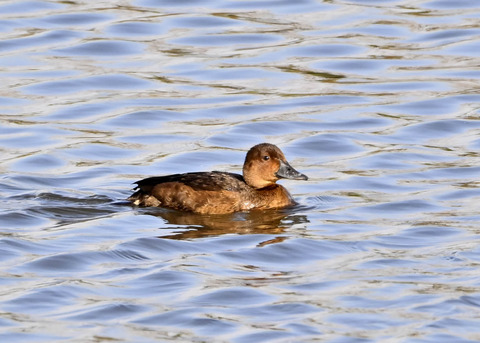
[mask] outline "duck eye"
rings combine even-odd
[[[271,158],[267,155],[265,155],[264,157],[263,155],[263,160],[267,161],[268,160]]]

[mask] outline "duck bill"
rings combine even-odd
[[[277,177],[298,180],[308,180],[308,177],[294,169],[288,162],[280,160],[280,167],[276,174]]]

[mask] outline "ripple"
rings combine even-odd
[[[150,297],[154,295],[159,297],[166,298],[165,300],[171,301],[176,297],[181,296],[182,292],[186,291],[194,285],[198,283],[198,279],[196,278],[190,273],[182,271],[164,270],[160,270],[134,279],[123,283],[123,285],[126,289],[120,293],[137,297]]]
[[[27,254],[46,254],[51,253],[56,250],[48,245],[37,242],[33,242],[23,239],[15,238],[4,238],[0,240],[0,243],[3,248],[5,252],[10,252],[16,255],[29,253]]]
[[[28,313],[32,314],[36,313],[43,314],[56,310],[57,307],[62,306],[69,306],[74,304],[77,296],[78,289],[60,286],[56,287],[49,287],[33,291],[28,294],[22,296],[6,302],[5,304],[9,311],[18,311],[25,312],[26,307]]]
[[[126,22],[124,23],[114,24],[108,27],[105,31],[109,34],[123,37],[128,36],[151,36],[163,34],[168,30],[164,25],[155,23],[145,22]]]
[[[89,308],[76,311],[65,316],[63,319],[73,321],[101,321],[118,320],[118,319],[126,316],[131,317],[138,313],[143,313],[148,307],[139,305],[131,304],[105,304],[107,305],[90,306],[94,308]],[[81,313],[74,313],[79,312]]]
[[[442,242],[448,242],[452,240],[454,235],[461,235],[465,233],[461,230],[447,227],[433,227],[426,226],[422,227],[416,227],[404,230],[397,235],[380,237],[377,240],[380,245],[392,247],[397,246],[398,248],[402,247],[404,249],[412,249],[416,247],[423,247],[430,246],[434,242],[438,244]]]
[[[435,178],[449,177],[457,179],[460,178],[464,178],[468,177],[472,178],[476,178],[480,169],[480,167],[474,166],[466,166],[462,167],[439,168],[429,172],[423,174],[427,177],[435,176]]]
[[[421,212],[432,211],[441,209],[441,207],[433,204],[430,201],[413,199],[413,200],[398,201],[394,201],[387,203],[365,207],[363,210],[368,211],[379,211],[391,213],[395,213],[398,212],[403,213],[412,212],[410,213]]]
[[[235,340],[234,342],[242,343],[253,342],[260,342],[272,340],[287,339],[292,337],[292,334],[287,332],[281,332],[274,330],[269,331],[265,330],[264,331],[245,335],[242,335],[236,339]]]
[[[134,263],[140,260],[145,260],[148,258],[137,252],[128,250],[114,250],[116,251],[102,252],[87,252],[63,253],[49,256],[41,257],[20,267],[22,269],[34,270],[38,273],[43,272],[49,274],[53,273],[56,274],[87,271],[86,270],[96,264],[118,262],[122,261],[125,263],[130,262]]]
[[[288,241],[276,244],[266,246],[261,249],[250,249],[250,253],[246,254],[242,251],[238,252],[231,251],[223,252],[219,255],[236,262],[266,265],[274,264],[281,259],[284,266],[291,265],[300,265],[305,263],[310,260],[320,260],[332,254],[343,254],[350,250],[348,245],[338,244],[334,242],[325,241],[321,242],[313,240],[303,239],[297,239],[293,241]]]
[[[321,309],[312,305],[300,303],[286,303],[282,304],[278,304],[254,307],[240,308],[232,309],[231,312],[236,314],[249,316],[250,317],[254,316],[263,317],[268,317],[271,321],[290,319],[294,320],[299,316],[311,314],[312,313],[321,311]]]
[[[67,154],[78,159],[97,160],[103,160],[107,159],[112,160],[124,158],[135,155],[134,151],[118,147],[115,147],[102,144],[91,144],[91,145],[75,148],[69,149],[64,152]]]
[[[33,270],[47,272],[55,272],[61,274],[67,271],[70,272],[76,272],[83,271],[88,269],[89,265],[95,263],[95,261],[92,255],[96,254],[82,253],[65,253],[61,254],[50,256],[40,258],[23,266],[25,268],[29,270]]]
[[[154,237],[152,238],[139,238],[129,242],[125,242],[120,245],[121,249],[131,249],[136,251],[140,251],[145,254],[159,256],[163,256],[177,253],[178,251],[182,251],[185,253],[192,253],[199,252],[203,251],[194,245],[187,242],[170,240],[162,240]]]
[[[284,75],[283,73],[275,72],[257,68],[224,68],[226,69],[214,70],[199,70],[184,72],[180,72],[173,74],[179,76],[188,77],[192,79],[206,81],[231,80],[249,80],[251,81],[257,79],[280,79],[287,81],[297,77],[293,75]]]
[[[259,122],[240,124],[235,126],[230,132],[240,135],[245,135],[246,133],[271,134],[278,134],[287,133],[293,129],[295,130],[310,129],[314,128],[318,125],[315,123],[311,124],[307,123],[288,121],[281,121],[275,122],[268,121],[264,122]]]
[[[180,1],[170,0],[162,0],[161,2],[154,0],[137,0],[138,5],[142,6],[151,7],[161,7],[159,8],[168,7],[186,7],[209,4],[207,2],[203,0],[184,0]]]
[[[112,110],[122,107],[122,104],[113,104],[110,102],[102,102],[104,103],[85,104],[81,104],[74,106],[70,106],[57,110],[52,111],[50,114],[44,117],[45,119],[55,121],[57,122],[66,121],[72,122],[99,117],[108,113]]]
[[[89,25],[113,19],[114,17],[110,15],[98,13],[72,13],[68,14],[63,14],[48,16],[39,19],[38,22],[43,23],[50,24],[50,26],[64,26],[68,27],[77,26]]]
[[[222,8],[233,9],[253,10],[255,9],[260,10],[264,10],[268,8],[269,11],[281,13],[301,13],[315,11],[324,11],[328,7],[323,4],[320,4],[315,1],[307,0],[299,0],[294,3],[287,0],[278,1],[274,4],[269,1],[259,0],[246,2],[242,1],[231,1],[226,3]]]
[[[442,9],[448,9],[469,8],[477,8],[476,4],[468,0],[461,0],[456,3],[451,3],[450,1],[446,0],[436,0],[423,4],[423,7],[427,8]]]
[[[395,112],[399,112],[411,115],[443,115],[448,114],[454,112],[458,109],[458,102],[451,98],[444,97],[442,98],[427,100],[417,101],[406,103],[399,105],[395,105],[385,106],[389,109]]]
[[[342,88],[350,90],[362,91],[377,92],[402,92],[425,91],[444,91],[448,90],[448,86],[444,83],[436,82],[435,83],[429,82],[416,81],[414,82],[402,82],[380,83],[370,84],[348,85],[343,85]],[[364,72],[368,72],[368,68],[366,68]],[[347,65],[347,69],[351,69]],[[358,70],[354,71],[358,73]]]
[[[354,45],[338,44],[323,44],[316,46],[306,46],[291,48],[287,50],[287,54],[291,56],[320,57],[329,57],[336,56],[334,57],[356,55],[365,50],[364,49]]]
[[[203,28],[207,29],[223,27],[227,26],[231,26],[240,25],[241,21],[230,18],[224,17],[220,17],[221,13],[217,16],[214,15],[210,16],[174,17],[166,19],[166,23],[169,27],[192,28]]]
[[[109,40],[111,41],[103,41],[89,42],[66,48],[56,49],[55,51],[57,54],[69,56],[88,56],[105,57],[124,56],[136,54],[140,54],[144,49],[143,44],[131,42]]]
[[[452,29],[448,30],[443,30],[429,33],[422,35],[420,35],[411,41],[425,42],[426,41],[442,41],[441,43],[437,43],[440,45],[457,42],[459,38],[462,38],[468,36],[474,36],[479,34],[480,30],[476,29]]]
[[[160,314],[144,318],[136,321],[136,323],[147,324],[156,326],[167,325],[175,327],[190,328],[194,328],[203,334],[212,335],[216,335],[228,333],[234,331],[238,325],[232,322],[228,322],[223,319],[207,318],[203,318],[195,315],[198,310],[193,309],[182,310],[170,311]]]
[[[345,325],[360,330],[380,330],[384,329],[388,327],[395,327],[400,326],[412,321],[397,319],[389,318],[382,314],[368,314],[364,313],[361,318],[356,315],[357,314],[351,313],[353,314],[342,314],[334,315],[329,318],[329,321],[336,324]]]
[[[20,25],[8,20],[0,20],[0,32],[4,33],[8,33],[13,31],[16,28],[20,27]]]
[[[475,57],[479,57],[480,53],[478,52],[480,48],[480,42],[475,41],[473,42],[466,42],[458,43],[453,46],[448,48],[442,49],[442,53],[447,54],[449,54],[466,57],[464,56]]]
[[[393,137],[408,137],[411,143],[416,142],[421,143],[433,138],[437,139],[440,137],[448,137],[457,134],[463,133],[466,131],[480,127],[480,123],[474,121],[466,120],[446,119],[444,120],[439,120],[410,125],[398,131]]]
[[[7,332],[5,333],[0,333],[0,337],[2,340],[13,341],[20,341],[45,342],[51,342],[57,340],[61,340],[66,337],[62,335],[50,334],[29,333],[21,332],[23,333],[11,332]]]
[[[65,30],[55,30],[57,31],[45,32],[37,33],[24,38],[7,39],[0,41],[0,51],[5,52],[12,52],[16,50],[23,50],[31,48],[53,44],[57,46],[61,43],[79,39],[79,38],[83,37],[83,34],[76,32]]]
[[[62,5],[58,4],[51,3],[43,1],[16,1],[16,2],[0,6],[0,13],[7,14],[20,13],[24,14],[26,13],[42,11],[47,10],[53,10],[58,9],[63,7]]]
[[[220,289],[202,295],[189,300],[190,303],[211,307],[220,306],[232,306],[241,307],[256,304],[266,303],[272,300],[274,298],[267,294],[258,290],[255,290],[247,288],[239,288],[231,287],[228,289]]]
[[[97,90],[105,89],[106,90],[119,90],[142,89],[153,88],[153,84],[151,82],[138,78],[125,75],[104,75],[100,76],[95,76],[58,81],[51,81],[39,83],[23,88],[24,92],[28,94],[49,95],[57,95],[75,93],[82,91],[87,91],[93,88]]]
[[[25,100],[27,99],[22,99],[10,97],[0,97],[0,102],[2,107],[11,106],[26,105],[31,101]],[[4,127],[3,127],[1,128],[0,129],[3,131],[8,129]]]
[[[183,114],[178,112],[168,111],[150,110],[152,111],[141,111],[132,113],[128,113],[106,121],[105,124],[109,127],[113,126],[124,127],[143,127],[147,128],[153,125],[158,125],[159,123],[172,120],[172,117],[179,118],[188,118]]]
[[[21,149],[25,149],[33,147],[38,148],[44,146],[51,146],[58,142],[58,136],[62,135],[64,131],[55,128],[47,127],[43,127],[39,126],[33,130],[20,127],[12,130],[0,138],[0,145],[7,147]]]
[[[42,172],[59,168],[65,165],[65,161],[64,160],[50,154],[41,154],[34,156],[28,156],[19,160],[12,165],[12,169],[17,171],[28,170],[32,172]]]
[[[0,213],[0,227],[7,230],[21,229],[28,228],[41,227],[47,224],[49,221],[43,218],[40,219],[33,215],[30,215],[26,213],[18,211],[12,211],[8,213]]]
[[[339,155],[359,153],[364,150],[352,141],[348,134],[320,134],[312,137],[298,140],[296,144],[298,148],[304,151],[308,154],[325,156],[332,155],[338,156]]]
[[[275,43],[281,41],[283,37],[279,36],[270,34],[251,34],[219,35],[212,34],[208,35],[201,35],[182,38],[175,39],[170,41],[171,44],[185,45],[198,46],[223,46],[236,45],[243,46],[263,44],[270,43]]]

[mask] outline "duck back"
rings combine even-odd
[[[238,174],[232,173],[213,171],[214,172],[197,172],[154,177],[147,178],[136,182],[137,186],[137,191],[128,199],[138,206],[162,206],[184,211],[188,211],[200,213],[228,213],[243,210],[241,204],[241,200],[250,198],[250,188],[245,182],[242,176]]]

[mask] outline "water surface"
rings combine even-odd
[[[0,340],[12,342],[281,342],[476,342],[480,340],[479,214],[480,80],[480,6],[474,1],[233,1],[221,0],[167,1],[147,0],[79,2],[4,0],[0,5],[0,155]],[[282,181],[300,204],[290,209],[219,216],[202,216],[160,209],[138,209],[124,203],[135,181],[146,176],[205,170],[240,172],[246,150],[264,140],[280,146],[293,166],[310,177],[309,181]]]

